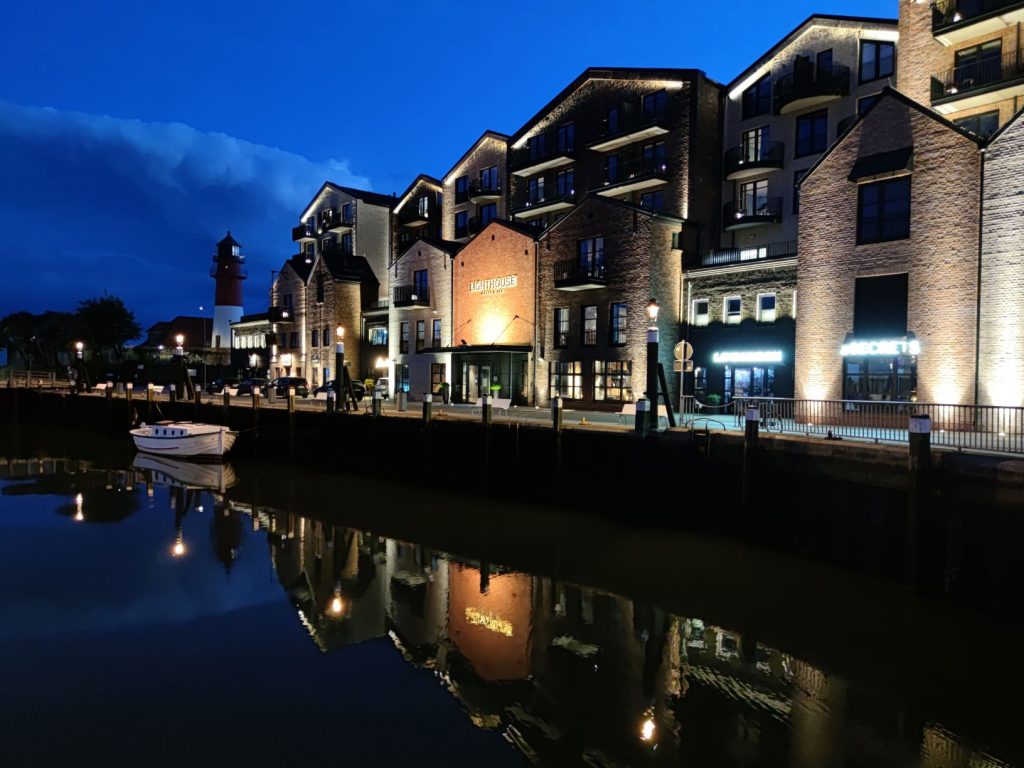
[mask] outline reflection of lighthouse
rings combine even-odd
[[[229,348],[231,343],[231,324],[239,321],[243,315],[242,282],[248,276],[244,264],[245,257],[240,254],[240,244],[234,240],[228,230],[226,237],[217,244],[217,253],[212,257],[215,264],[211,269],[210,274],[216,281],[214,319],[211,346],[215,348]]]

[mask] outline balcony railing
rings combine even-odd
[[[469,191],[469,198],[470,202],[476,203],[483,200],[493,200],[501,197],[502,193],[502,189],[500,181],[491,182],[477,179],[471,183]]]
[[[419,227],[428,224],[435,214],[430,205],[424,210],[420,210],[418,206],[406,206],[400,213],[398,217],[398,222],[400,226]]]
[[[607,286],[607,273],[604,260],[583,262],[579,258],[556,261],[553,266],[553,276],[555,287],[564,290],[584,290],[590,288],[599,288]]]
[[[724,159],[725,177],[727,181],[750,175],[756,175],[764,170],[783,168],[785,160],[785,145],[781,142],[771,141],[748,142],[730,149],[725,153]]]
[[[733,201],[725,204],[723,208],[723,229],[728,230],[781,222],[782,213],[782,197],[767,197],[748,200]]]
[[[850,71],[848,67],[838,64],[833,64],[829,67],[819,67],[799,58],[792,71],[782,76],[776,81],[774,91],[775,112],[780,115],[849,95],[850,86]]]
[[[658,186],[668,181],[668,174],[669,164],[665,158],[639,157],[619,162],[611,166],[606,165],[603,183],[594,189],[602,194],[615,194]]]
[[[1024,10],[1024,2],[1020,0],[949,0],[945,2],[936,2],[932,9],[932,30],[934,35],[939,35],[959,28],[966,27],[1012,10]]]
[[[701,266],[719,266],[763,260],[791,257],[797,255],[797,241],[787,241],[758,246],[754,246],[746,248],[712,249],[705,251],[701,256]]]
[[[550,209],[557,209],[570,207],[576,203],[577,194],[575,189],[559,191],[556,185],[552,185],[550,189],[546,188],[539,193],[522,195],[513,205],[513,214],[524,216],[531,214],[538,215]]]
[[[306,224],[304,223],[292,228],[292,237],[293,241],[309,241],[316,240],[317,236],[316,227],[312,224]]]
[[[933,104],[962,98],[975,93],[1024,78],[1024,68],[1022,68],[1020,51],[1014,51],[998,57],[993,57],[958,66],[932,77],[931,84],[931,99]]]
[[[423,306],[430,306],[429,286],[404,285],[394,286],[392,304],[396,307]]]
[[[560,145],[555,131],[545,135],[543,143],[528,144],[517,149],[511,150],[509,158],[509,166],[514,174],[526,176],[551,168],[560,167],[572,163],[576,156],[574,143]]]
[[[341,210],[335,209],[329,209],[321,213],[319,221],[319,227],[321,232],[332,231],[336,231],[353,228],[355,219],[354,210],[351,210],[346,213]]]
[[[635,112],[628,113],[620,111],[616,119],[610,123],[609,118],[604,119],[603,126],[597,139],[589,144],[589,148],[599,151],[610,151],[634,142],[669,133],[671,116],[668,109],[655,110],[638,108]]]

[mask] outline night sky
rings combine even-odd
[[[208,273],[215,242],[230,228],[248,257],[247,311],[264,311],[271,270],[294,251],[289,229],[324,179],[386,193],[401,192],[418,172],[442,176],[485,128],[512,133],[587,66],[695,67],[726,83],[812,12],[896,17],[897,0],[695,3],[690,0],[656,0],[640,5],[608,0],[549,3],[297,2],[181,0],[175,3],[5,0],[0,11],[0,252],[7,278],[0,282],[0,315],[19,309],[70,309],[80,299],[110,292],[123,297],[144,325],[178,314],[210,314],[214,285]]]

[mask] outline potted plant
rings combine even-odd
[[[447,381],[440,383],[439,389],[439,393],[442,397],[442,400],[445,405],[449,404],[450,400],[450,385]]]
[[[499,394],[501,389],[501,385],[497,383],[492,383],[489,388],[490,392],[490,396],[492,399],[497,398]]]

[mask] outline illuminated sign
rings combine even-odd
[[[518,286],[518,276],[514,274],[505,276],[483,280],[471,281],[469,289],[471,293],[496,294],[503,293],[505,289],[514,288]]]
[[[915,339],[881,339],[879,340],[855,340],[843,344],[841,348],[841,356],[882,356],[893,357],[905,355],[916,356],[921,352],[920,342]]]
[[[752,351],[736,351],[714,352],[712,359],[715,364],[755,363],[781,363],[783,360],[783,354],[781,350],[754,350]]]
[[[478,626],[481,626],[493,632],[509,637],[513,637],[513,627],[512,623],[497,616],[490,612],[470,607],[465,607],[465,617],[468,623]]]

